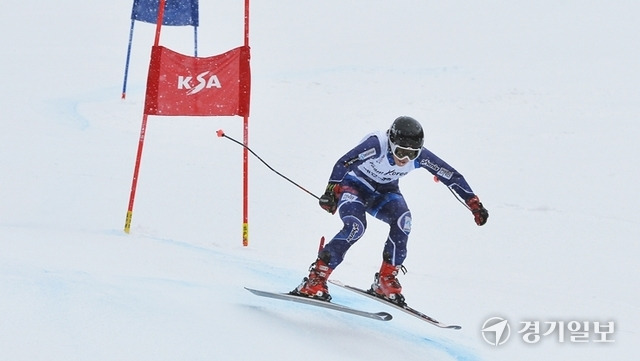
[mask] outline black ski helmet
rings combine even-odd
[[[421,124],[413,118],[408,116],[400,116],[394,120],[388,132],[389,141],[394,145],[406,148],[418,149],[422,148],[424,141],[424,133]]]

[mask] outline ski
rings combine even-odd
[[[289,301],[311,305],[347,313],[381,321],[388,321],[392,319],[392,315],[386,312],[369,312],[334,303],[332,302],[288,294],[289,293],[277,293],[253,289],[245,287],[246,290],[258,296],[271,298]]]
[[[335,285],[340,287],[357,293],[378,301],[395,308],[417,318],[436,326],[441,328],[454,329],[461,329],[462,327],[458,325],[449,325],[441,322],[407,305],[401,306],[394,303],[384,298],[378,296],[366,290],[348,285],[345,284],[337,280],[329,280],[329,282]]]

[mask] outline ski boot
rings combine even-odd
[[[308,297],[330,302],[331,298],[327,285],[327,280],[332,271],[324,261],[318,258],[309,268],[309,276],[304,278],[301,284],[297,288],[290,292],[290,294],[300,296]]]
[[[404,266],[395,266],[386,261],[383,261],[380,271],[375,274],[373,283],[369,292],[379,297],[396,304],[402,306],[406,305],[404,296],[401,294],[402,290],[402,286],[396,277],[399,271],[406,273]]]

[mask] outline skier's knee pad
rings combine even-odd
[[[405,234],[408,236],[411,231],[411,226],[412,220],[410,211],[408,211],[404,213],[398,218],[396,223],[398,228]]]
[[[350,215],[342,218],[344,225],[343,232],[345,232],[345,239],[348,243],[352,243],[360,239],[363,235],[366,229],[366,220],[359,218],[355,216]]]

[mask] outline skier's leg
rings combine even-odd
[[[362,200],[356,195],[352,193],[343,193],[338,206],[338,211],[343,223],[343,227],[325,246],[319,254],[319,258],[324,260],[331,269],[335,269],[343,260],[346,253],[351,246],[363,236],[367,226],[365,212],[366,214],[365,206]]]
[[[402,194],[396,192],[384,194],[373,206],[370,212],[375,217],[390,225],[389,233],[385,243],[383,255],[383,260],[395,266],[401,266],[407,255],[407,245],[408,239],[411,229],[411,214]]]
[[[311,266],[309,272],[309,276],[304,278],[301,284],[294,290],[290,293],[326,300],[331,300],[327,285],[327,280],[333,270],[342,262],[347,251],[364,233],[366,227],[365,208],[364,203],[354,194],[344,192],[338,205],[338,211],[343,222],[343,228],[324,247],[319,253],[317,259]]]
[[[404,269],[402,265],[407,255],[407,244],[408,238],[411,228],[411,214],[402,195],[398,192],[384,194],[371,209],[372,215],[390,225],[390,230],[384,247],[382,264],[380,270],[375,276],[372,286],[373,291],[399,304],[404,304],[404,298],[401,293],[403,288],[396,277],[400,271]]]

